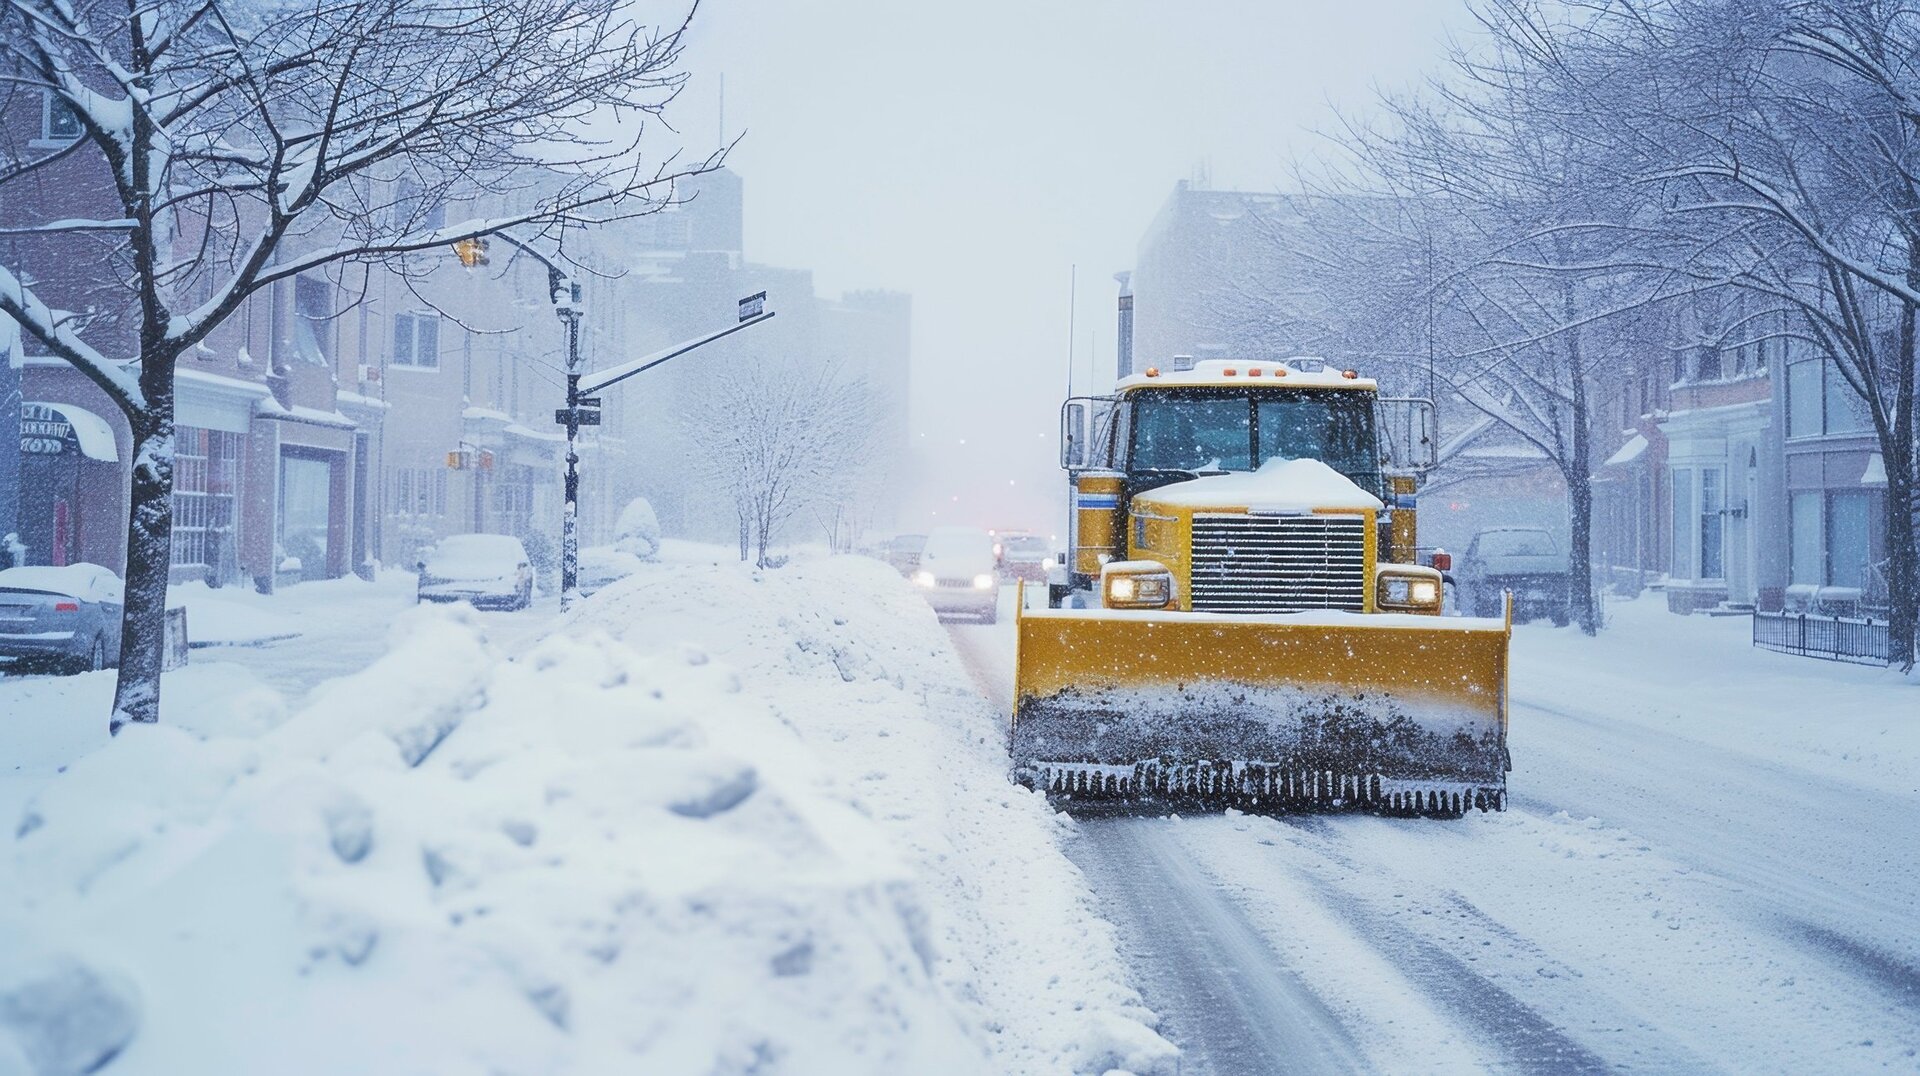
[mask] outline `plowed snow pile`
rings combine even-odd
[[[395,624],[388,656],[360,674],[327,684],[284,722],[248,692],[210,696],[209,708],[246,702],[247,721],[221,715],[130,730],[44,783],[0,834],[0,1073],[112,1072],[789,1073],[1092,1072],[1170,1067],[1171,1053],[1122,979],[1109,928],[1091,913],[1083,882],[1059,852],[1057,825],[1038,798],[1008,785],[1001,723],[969,689],[931,615],[891,572],[871,562],[832,558],[759,574],[731,565],[660,565],[596,597],[529,653],[497,653],[472,612],[420,609]]]

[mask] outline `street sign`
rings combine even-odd
[[[762,313],[766,297],[766,291],[761,291],[738,301],[738,321],[743,322],[758,316]]]
[[[578,406],[588,408],[598,408],[602,406],[602,402],[601,398],[588,396],[578,398]]]
[[[570,415],[574,416],[572,421],[581,426],[597,426],[601,424],[601,412],[597,409],[582,407],[571,412],[565,408],[555,409],[555,423],[562,425],[570,425]]]

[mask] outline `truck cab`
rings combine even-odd
[[[1368,610],[1392,605],[1374,578],[1376,564],[1407,565],[1394,579],[1418,579],[1423,596],[1437,575],[1415,564],[1415,484],[1433,453],[1431,406],[1426,400],[1382,399],[1373,380],[1308,359],[1283,362],[1204,361],[1184,370],[1149,369],[1120,382],[1113,396],[1070,400],[1063,412],[1063,462],[1073,482],[1072,548],[1050,594],[1050,604],[1099,605],[1102,577],[1146,560],[1168,568],[1171,608],[1273,612],[1309,608]],[[1302,543],[1316,547],[1311,564]]]

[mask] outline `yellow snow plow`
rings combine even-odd
[[[1202,363],[1163,375],[1156,368],[1123,380],[1112,398],[1068,401],[1062,454],[1074,481],[1073,549],[1051,571],[1045,608],[1020,603],[1012,749],[1017,779],[1069,804],[1114,799],[1210,803],[1268,809],[1350,808],[1441,817],[1505,806],[1509,619],[1442,616],[1446,561],[1415,563],[1414,487],[1432,456],[1431,404],[1379,398],[1374,383],[1349,371],[1315,370],[1291,363]]]

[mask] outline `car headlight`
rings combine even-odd
[[[932,572],[927,570],[919,570],[914,573],[911,580],[916,584],[923,587],[933,587],[936,583],[936,578]]]
[[[973,584],[976,589],[986,590],[994,587],[994,580],[992,576],[988,574],[981,574],[975,576],[973,580]]]
[[[1384,609],[1403,611],[1438,612],[1441,603],[1441,582],[1438,571],[1409,570],[1402,566],[1396,566],[1395,570],[1380,572],[1376,594],[1376,604]]]
[[[1127,608],[1142,609],[1163,608],[1171,602],[1173,592],[1171,575],[1164,567],[1154,562],[1112,562],[1105,566],[1103,573],[1103,605],[1108,608]]]
[[[1049,572],[1053,571],[1056,566],[1056,562],[1054,558],[1050,556],[1043,559],[1041,563],[1041,567],[1043,571]]]

